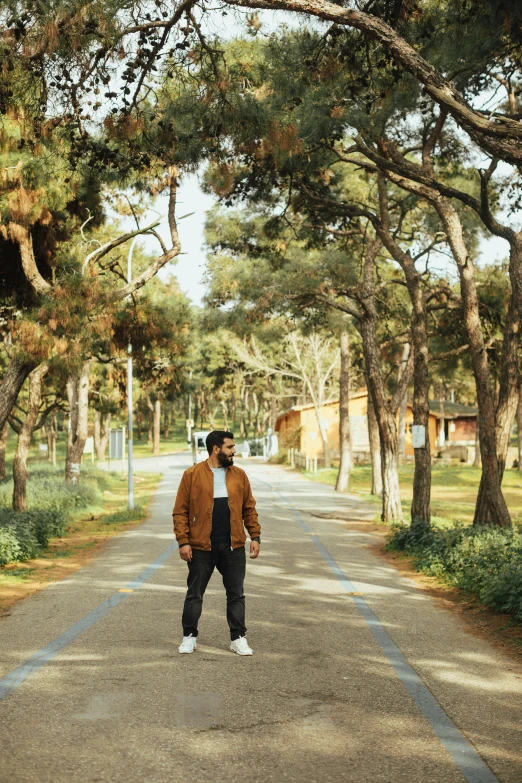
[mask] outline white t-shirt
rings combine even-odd
[[[220,467],[218,468],[211,468],[214,475],[214,498],[223,498],[228,497],[228,493],[226,485],[226,467]]]

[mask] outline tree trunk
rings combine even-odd
[[[378,425],[371,396],[368,390],[367,407],[368,433],[369,437],[370,455],[372,471],[372,483],[371,494],[375,496],[382,496],[382,466],[381,459],[380,438]]]
[[[5,461],[6,453],[6,447],[8,432],[8,422],[6,422],[0,431],[0,480],[4,480],[6,477],[6,465]]]
[[[237,420],[237,397],[235,392],[233,392],[232,395],[232,420],[234,429],[235,429]]]
[[[203,430],[204,422],[204,407],[203,394],[197,396],[199,401],[198,405],[199,407],[199,416],[200,420],[199,425],[199,430]]]
[[[157,398],[154,404],[153,431],[153,455],[160,455],[160,445],[161,423],[161,402],[159,398]]]
[[[47,438],[48,458],[48,462],[55,467],[56,465],[56,453],[57,431],[56,414],[53,410],[53,412],[45,423],[45,429]]]
[[[70,375],[67,382],[67,393],[70,410],[65,473],[65,479],[67,483],[78,484],[80,479],[81,463],[84,449],[88,434],[88,426],[89,374],[92,359],[84,361],[80,371]]]
[[[102,423],[102,415],[101,411],[95,410],[94,415],[94,422],[93,435],[94,445],[96,452],[98,461],[102,459],[101,455],[101,441],[102,433],[101,435]]]
[[[321,419],[321,410],[322,406],[314,405],[314,410],[322,444],[323,452],[323,459],[325,468],[330,468],[331,464],[330,457],[330,453],[328,441],[328,436]]]
[[[415,466],[411,512],[411,527],[430,525],[431,473],[431,454],[429,438],[429,361],[427,311],[421,278],[416,269],[414,260],[409,253],[404,252],[391,232],[386,181],[384,175],[380,174],[378,179],[379,203],[381,222],[378,229],[380,238],[391,255],[400,265],[403,271],[412,307],[411,333],[413,345],[413,425],[424,427],[424,445],[414,449]],[[405,422],[407,406],[407,384],[404,389],[404,397],[399,401],[401,410],[400,423],[400,431],[402,439],[402,456],[405,449]],[[404,345],[399,380],[406,379],[410,355],[410,346]],[[392,448],[392,443],[387,447],[385,438],[385,449]],[[389,459],[394,459],[391,451]]]
[[[408,404],[408,396],[407,392],[404,396],[399,409],[399,419],[398,432],[399,460],[405,460],[406,419]],[[401,363],[401,373],[405,370],[408,361],[410,349],[410,343],[405,343],[403,347],[403,351]]]
[[[498,385],[498,400],[495,412],[495,436],[498,478],[501,485],[505,469],[512,425],[517,413],[519,401],[519,372],[518,357],[520,342],[522,291],[518,273],[522,267],[522,244],[512,241],[510,245],[510,267],[511,295],[504,328]],[[483,470],[478,496],[474,524],[487,525],[498,525],[493,503],[488,495],[486,480]]]
[[[54,468],[57,464],[57,456],[56,452],[57,448],[57,439],[58,435],[56,414],[54,411],[51,416],[52,442],[52,446],[50,460]]]
[[[137,436],[137,440],[142,441],[142,427],[143,415],[138,406],[136,406],[135,418],[136,422]]]
[[[219,405],[215,407],[211,413],[212,403],[212,399],[208,399],[208,407],[207,412],[209,424],[209,428],[212,432],[216,429],[215,422],[215,418],[219,409]]]
[[[244,384],[241,391],[241,397],[240,428],[239,437],[243,438],[247,437],[248,433],[245,416],[245,407],[246,403],[247,391]]]
[[[275,431],[277,419],[277,399],[274,387],[272,376],[268,376],[267,381],[267,386],[269,391],[270,397],[270,413],[269,426],[274,433]]]
[[[169,412],[167,404],[164,405],[163,426],[163,437],[166,441],[168,439],[170,430],[169,425]],[[198,420],[197,419],[197,395],[196,398],[194,417],[194,421]]]
[[[202,389],[200,396],[200,424],[199,429],[202,430],[204,429],[204,425],[206,412],[206,402],[205,393]]]
[[[519,391],[512,387],[511,397],[507,406],[497,406],[495,421],[495,435],[499,481],[502,482],[505,469],[511,430],[514,418],[517,413],[519,398]],[[494,510],[487,493],[487,479],[483,470],[477,498],[474,525],[481,526],[485,525],[490,526],[498,524],[495,517]]]
[[[507,421],[514,413],[517,403],[518,369],[517,353],[519,348],[522,306],[522,235],[509,230],[503,234],[510,244],[510,266],[511,296],[505,323],[502,348],[501,375],[499,386],[499,402],[495,404],[488,358],[479,312],[479,304],[474,263],[467,250],[461,220],[451,201],[434,189],[392,176],[392,180],[411,192],[416,193],[429,200],[434,206],[443,224],[451,251],[458,268],[463,306],[463,317],[476,385],[480,447],[482,466],[481,485],[477,499],[473,524],[511,527],[511,518],[501,488],[501,484],[507,450]]]
[[[223,414],[224,430],[228,431],[229,427],[228,414],[228,408],[226,400],[222,400],[221,402],[221,406]]]
[[[464,323],[470,347],[470,352],[476,386],[479,417],[479,433],[482,464],[482,474],[473,523],[475,525],[493,525],[503,527],[511,527],[511,518],[501,488],[503,469],[497,450],[497,427],[495,406],[488,358],[479,313],[479,302],[477,290],[474,264],[468,253],[459,216],[449,201],[438,195],[434,203],[444,225],[453,256],[458,266],[463,304]],[[509,373],[512,360],[502,370]],[[504,407],[509,408],[512,401],[506,398]],[[514,313],[510,312],[507,318],[515,322]]]
[[[259,435],[264,436],[268,424],[270,420],[271,415],[271,411],[268,402],[263,401],[264,409],[260,425],[260,430]]]
[[[252,393],[253,407],[253,434],[255,438],[258,434],[259,424],[259,413],[260,403],[258,395],[255,391]]]
[[[153,425],[154,407],[152,403],[149,395],[147,395],[148,419],[148,433],[147,440],[147,444],[153,446]]]
[[[382,473],[382,510],[381,517],[383,522],[403,522],[403,516],[399,490],[397,413],[400,402],[407,388],[410,375],[411,360],[398,380],[397,389],[392,400],[388,402],[376,331],[376,320],[377,314],[375,302],[375,260],[382,246],[381,240],[376,238],[368,244],[364,260],[361,304],[363,312],[358,324],[362,342],[369,396],[372,400],[373,406],[379,429]]]
[[[517,429],[517,450],[518,472],[522,474],[522,383],[519,387],[518,396],[517,411],[516,415]]]
[[[249,390],[248,388],[245,389],[244,406],[246,415],[245,428],[248,432],[250,429],[252,421],[250,402],[250,395]]]
[[[28,410],[24,421],[21,426],[16,450],[13,463],[13,479],[14,483],[12,504],[15,511],[26,511],[27,468],[26,464],[30,444],[37,419],[41,400],[41,389],[43,379],[48,370],[48,365],[44,363],[38,366],[29,376]]]
[[[379,431],[382,474],[382,509],[381,518],[383,522],[403,522],[403,516],[400,498],[398,470],[398,439],[396,415],[396,411],[391,411],[383,393],[384,389],[376,378],[376,369],[375,365],[378,361],[376,345],[372,345],[367,333],[369,323],[365,322],[362,328],[365,359],[369,388],[369,396],[371,396]]]
[[[476,429],[475,438],[475,454],[474,458],[473,467],[480,468],[482,463],[481,461],[480,446],[479,428],[478,415],[477,417]]]
[[[110,432],[111,413],[107,413],[103,416],[100,411],[95,411],[94,430],[94,444],[98,460],[101,461],[105,460],[106,453]]]
[[[339,471],[335,488],[336,492],[345,492],[348,488],[352,461],[351,446],[351,437],[349,411],[349,402],[350,388],[349,379],[350,353],[349,336],[346,328],[341,332],[340,341],[341,365],[339,391],[340,389],[339,420],[340,460]]]
[[[415,463],[411,511],[411,528],[429,526],[431,519],[431,452],[429,434],[429,360],[427,315],[425,298],[422,289],[421,281],[412,259],[408,255],[403,260],[403,268],[412,305],[412,327],[411,331],[413,346],[413,425],[424,427],[424,445],[413,450]]]
[[[381,449],[382,469],[383,491],[383,503],[381,516],[382,522],[403,522],[403,517],[402,506],[400,498],[400,489],[398,473],[398,462],[397,433],[395,424],[390,420],[381,432]]]
[[[0,428],[2,428],[7,421],[15,404],[22,386],[29,374],[34,370],[37,365],[37,361],[33,361],[18,359],[13,359],[9,364],[3,376],[0,386]]]

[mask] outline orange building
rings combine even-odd
[[[295,405],[289,410],[278,417],[275,429],[279,436],[279,442],[280,448],[296,448],[303,453],[313,457],[322,455],[322,443],[316,413],[313,404]],[[367,393],[365,389],[350,396],[350,417],[352,432],[352,445],[353,451],[369,452],[369,447],[367,423]],[[322,424],[327,433],[329,447],[334,453],[339,450],[339,399],[334,399],[324,404],[321,409],[321,416]]]
[[[429,432],[431,453],[434,457],[444,448],[450,446],[474,446],[477,417],[477,409],[456,403],[446,402],[430,401]],[[279,436],[280,448],[294,448],[311,457],[320,457],[322,453],[322,444],[315,409],[312,404],[296,405],[278,417],[276,424],[276,431]],[[369,446],[367,416],[368,390],[361,390],[350,395],[350,418],[353,456],[356,461],[369,458]],[[323,426],[327,433],[329,447],[334,456],[339,450],[339,400],[335,399],[323,404],[320,414]],[[413,414],[411,404],[408,404],[406,416],[405,451],[406,456],[413,456],[412,437]]]

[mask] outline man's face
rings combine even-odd
[[[216,452],[216,456],[221,467],[228,467],[233,465],[233,458],[235,454],[235,444],[233,439],[225,438],[224,442],[220,450]]]

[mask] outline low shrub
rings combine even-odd
[[[76,485],[66,483],[63,474],[63,470],[50,466],[44,465],[35,470],[31,470],[27,486],[27,504],[29,508],[51,508],[65,511],[92,506],[100,503],[103,490],[108,489],[111,482],[104,472],[92,467],[82,470],[81,483]],[[13,489],[12,479],[8,479],[0,484],[0,507],[10,507]]]
[[[28,510],[24,512],[14,512],[11,507],[13,488],[12,478],[0,482],[0,565],[32,558],[47,546],[50,538],[61,535],[65,532],[72,512],[76,509],[83,509],[101,505],[103,491],[111,486],[110,478],[102,471],[90,466],[82,470],[81,483],[77,485],[67,484],[63,477],[63,470],[49,465],[42,465],[31,471],[27,486],[27,500]]]
[[[485,527],[477,528],[456,524],[450,528],[431,528],[419,525],[401,525],[392,527],[387,546],[388,550],[401,550],[412,556],[416,569],[434,576],[475,595],[486,605],[498,611],[510,613],[517,622],[522,624],[522,533],[519,528],[507,529]]]
[[[68,520],[63,511],[52,509],[38,509],[19,512],[4,508],[0,510],[0,565],[17,560],[26,560],[37,555],[39,551],[47,546],[50,538],[61,535],[65,532]]]
[[[9,528],[0,527],[0,565],[4,565],[11,562],[22,559],[23,555],[23,549],[18,539],[15,531]]]

